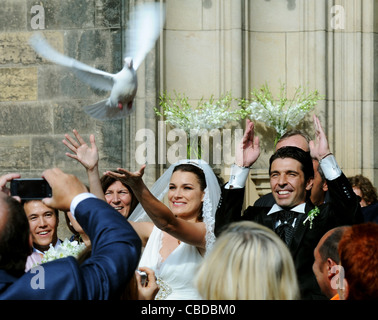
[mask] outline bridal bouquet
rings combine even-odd
[[[85,247],[85,243],[78,243],[77,241],[73,241],[71,242],[66,238],[57,249],[54,248],[52,244],[50,244],[50,248],[46,251],[42,260],[41,263],[43,263],[51,261],[69,256],[74,256],[76,259]]]
[[[287,97],[286,87],[283,83],[280,88],[280,94],[278,99],[274,99],[270,90],[267,84],[264,84],[259,90],[255,89],[251,92],[252,97],[251,101],[245,100],[241,100],[241,104],[251,120],[259,121],[270,127],[274,128],[277,134],[275,139],[274,146],[285,132],[287,131],[289,127],[295,127],[304,118],[306,114],[314,108],[318,100],[322,99],[317,90],[309,93],[300,86],[296,90],[294,96],[290,101]]]
[[[189,138],[190,138],[192,134],[198,134],[203,129],[210,130],[223,128],[227,123],[240,120],[246,112],[240,108],[236,110],[232,108],[231,103],[233,99],[231,94],[227,94],[216,100],[212,97],[207,101],[200,100],[197,107],[193,107],[189,104],[188,99],[184,94],[179,94],[175,92],[175,98],[173,99],[165,93],[160,96],[160,105],[162,109],[162,113],[155,107],[155,113],[160,116],[164,117],[166,122],[176,128],[183,129]],[[189,157],[191,146],[188,144],[188,157]]]

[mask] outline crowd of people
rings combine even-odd
[[[247,120],[245,133],[235,155],[235,163],[231,168],[230,180],[223,186],[206,161],[195,159],[185,159],[171,165],[150,189],[143,182],[144,166],[134,173],[122,168],[99,174],[99,156],[94,135],[90,135],[90,144],[86,143],[77,131],[73,129],[73,136],[66,134],[63,143],[70,151],[65,154],[80,163],[87,172],[88,186],[84,185],[79,179],[56,168],[47,170],[42,174],[53,190],[52,197],[28,201],[11,197],[8,186],[9,182],[21,175],[12,173],[0,177],[0,299],[119,299],[142,300],[162,299],[181,300],[297,300],[301,299],[364,300],[378,300],[378,204],[376,190],[368,179],[362,175],[346,178],[329,148],[328,141],[318,118],[314,116],[315,140],[299,131],[291,131],[281,137],[269,162],[270,192],[242,211],[246,181],[250,170],[260,155],[260,142],[254,131],[254,124]],[[44,253],[52,246],[56,248],[61,245],[57,232],[59,220],[58,210],[63,211],[74,240],[84,243],[85,248],[78,257],[68,257],[41,264]],[[36,270],[41,267],[44,272],[38,283],[44,290],[35,289]]]

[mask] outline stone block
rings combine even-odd
[[[44,10],[45,22],[45,29],[48,30],[71,29],[82,28],[93,28],[95,23],[95,1],[89,0],[67,0],[63,1],[57,0],[42,1],[38,0],[28,0],[27,4],[28,16],[28,29],[33,30],[31,22],[33,15],[31,12],[31,8],[36,5],[42,6]]]
[[[202,0],[166,0],[166,23],[165,28],[169,30],[201,30],[203,17],[202,16]]]
[[[107,27],[111,28],[120,27],[121,23],[121,1],[117,0],[99,0],[101,1],[96,1],[95,6],[95,27]]]
[[[0,65],[5,65],[10,64],[14,65],[19,64],[24,66],[41,62],[42,58],[38,56],[28,43],[29,38],[34,33],[22,32],[15,32],[13,33],[0,33]],[[47,39],[59,52],[59,43],[62,49],[62,42],[58,41],[62,39],[57,32],[52,33],[44,33]]]
[[[29,137],[22,136],[16,137],[0,137],[0,169],[1,175],[6,173],[13,172],[19,172],[22,170],[30,170],[30,141]]]
[[[14,65],[20,65],[24,66],[38,64],[42,62],[47,63],[47,60],[42,59],[34,50],[28,43],[29,39],[33,34],[29,32],[16,32],[12,33],[0,33],[0,65],[5,65],[9,64]],[[63,52],[63,35],[59,32],[46,32],[42,34],[50,44],[53,47],[59,52]]]
[[[241,10],[242,6],[242,2],[240,1],[225,0],[221,1],[203,1],[202,6],[202,30],[221,30],[240,29],[242,25],[242,18],[243,10]]]
[[[295,89],[299,86],[306,87],[312,91],[316,89],[322,94],[325,94],[326,90],[326,84],[324,81],[326,68],[322,67],[325,65],[325,52],[326,48],[325,43],[325,31],[309,31],[307,32],[294,32],[286,34],[286,50],[287,80],[286,80],[288,96],[290,97],[294,95]]]
[[[376,32],[373,37],[374,37],[374,43],[373,56],[375,57],[373,62],[372,63],[372,68],[374,71],[374,80],[373,84],[374,92],[372,96],[375,101],[377,101],[378,99],[378,56],[378,35]]]
[[[59,157],[63,158],[66,151],[64,146],[61,141],[63,139],[60,137],[56,137],[49,135],[36,135],[31,137],[31,148],[30,152],[31,156],[31,167],[36,170],[40,170],[42,171],[46,169],[52,168],[56,166],[56,158]]]
[[[0,68],[0,101],[33,101],[37,100],[37,68]]]
[[[104,68],[111,59],[106,59],[108,54],[111,58],[111,50],[113,49],[111,45],[111,38],[108,30],[102,30],[91,29],[85,30],[67,32],[65,36],[65,54],[75,59],[99,69]],[[112,72],[112,70],[103,70],[105,71]]]
[[[165,73],[166,87],[173,92],[175,90],[180,93],[190,93],[190,99],[210,98],[210,96],[218,92],[219,74],[219,56],[217,38],[218,32],[214,31],[185,32],[175,31],[166,31],[165,44]]]
[[[26,8],[24,0],[14,0],[10,1],[1,1],[0,20],[0,30],[5,31],[10,31],[14,32],[15,31],[26,30]]]
[[[334,111],[335,113],[334,124],[335,146],[333,150],[340,166],[346,175],[354,173],[347,172],[349,170],[361,167],[361,160],[363,156],[361,143],[362,139],[362,115],[361,110],[362,105],[361,101],[347,101],[335,101],[335,107]],[[364,141],[365,144],[368,141]]]
[[[99,147],[100,161],[101,167],[108,169],[115,169],[123,166],[122,162],[123,150],[125,149],[130,151],[125,144],[126,139],[123,135],[123,128],[122,120],[114,120],[116,121],[104,122],[97,122],[97,130],[96,141],[99,141]],[[100,174],[102,175],[102,171]]]
[[[23,103],[0,103],[0,135],[6,135],[10,136],[12,135],[45,134],[52,134],[52,114],[51,105],[48,103]]]
[[[62,134],[62,138],[65,133],[71,133],[73,129],[77,129],[79,133],[84,132],[89,132],[93,127],[93,123],[96,121],[84,112],[82,106],[89,105],[95,101],[88,100],[82,101],[72,100],[65,100],[63,101],[56,101],[53,105],[54,129],[54,134]]]
[[[249,92],[255,87],[259,87],[267,82],[274,96],[279,93],[280,81],[285,82],[286,76],[286,37],[284,33],[267,33],[251,32],[249,35],[249,59],[250,67],[248,71],[249,73],[250,85]]]
[[[362,96],[361,83],[362,70],[361,66],[362,52],[361,48],[362,46],[362,37],[361,33],[343,33],[334,33],[334,57],[335,55],[334,64],[334,81],[339,84],[335,88],[334,96],[336,100],[344,101],[347,100],[360,100]]]
[[[39,100],[80,99],[87,99],[97,94],[95,93],[102,93],[97,90],[93,89],[87,84],[80,80],[74,73],[67,69],[56,65],[48,65],[39,67],[38,78],[38,96]]]
[[[295,31],[299,31],[300,25],[300,12],[298,7],[298,1],[289,1],[274,0],[270,1],[249,1],[249,31],[262,32],[276,32]]]

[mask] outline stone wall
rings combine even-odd
[[[28,44],[29,37],[36,32],[41,32],[56,49],[65,54],[97,68],[114,73],[122,69],[122,27],[121,2],[117,0],[94,1],[90,0],[51,0],[47,1],[1,0],[0,23],[0,174],[12,171],[20,172],[23,177],[39,177],[46,168],[59,167],[66,171],[76,174],[86,182],[86,174],[81,165],[65,156],[66,148],[61,141],[66,133],[71,133],[75,127],[88,142],[89,134],[94,133],[101,155],[100,165],[102,169],[114,168],[122,165],[123,144],[122,137],[122,121],[102,122],[92,119],[82,111],[82,107],[104,98],[107,94],[92,89],[68,71],[40,58]],[[44,20],[41,15],[44,11]]]

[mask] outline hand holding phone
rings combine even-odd
[[[6,174],[0,177],[0,191],[8,196],[11,196],[11,192],[9,188],[7,188],[6,184],[14,179],[20,178],[22,176],[18,173],[8,173],[10,174]]]
[[[159,288],[156,280],[155,273],[152,269],[145,267],[141,267],[136,271],[136,275],[138,290],[138,300],[153,300],[158,292]]]
[[[84,184],[75,176],[71,174],[67,174],[57,168],[45,170],[43,176],[48,182],[52,189],[52,197],[44,198],[43,200],[44,204],[50,207],[64,211],[69,211],[71,203],[74,197],[82,193],[88,192]]]

